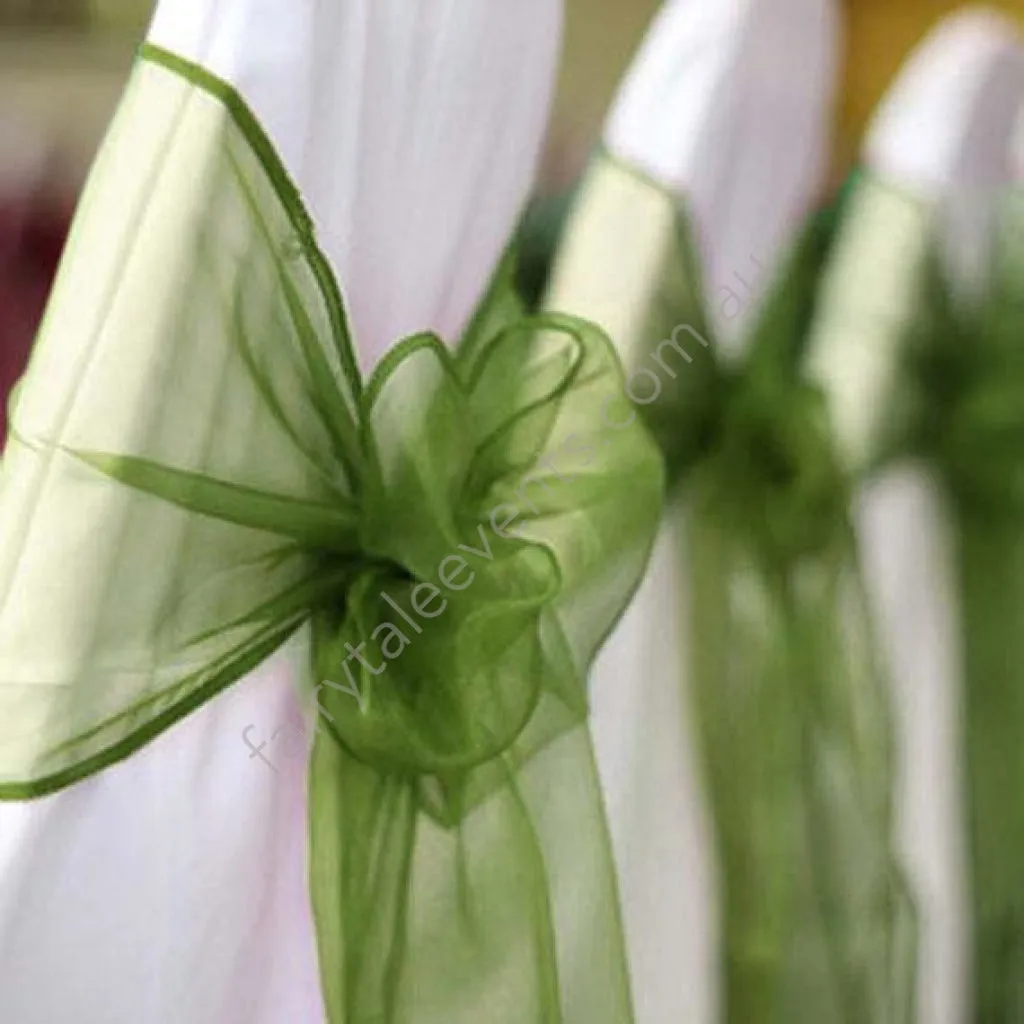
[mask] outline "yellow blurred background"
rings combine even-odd
[[[13,116],[57,140],[74,175],[87,163],[116,99],[136,41],[147,22],[152,0],[0,0],[0,116]],[[567,0],[566,48],[545,176],[556,188],[572,176],[595,139],[612,92],[658,5],[658,0]],[[849,162],[867,118],[907,52],[939,18],[961,5],[951,0],[846,0],[844,80],[838,109],[835,148],[837,174]],[[1024,18],[1024,0],[997,0],[989,5]],[[697,3],[713,3],[717,0],[692,0]]]
[[[907,54],[942,17],[967,5],[956,0],[845,0],[843,77],[836,114],[835,171],[839,176],[855,156],[859,139],[871,113]],[[588,141],[596,134],[616,84],[661,0],[567,0],[568,16],[565,54],[555,129],[570,140],[577,135]],[[1011,14],[1024,24],[1024,0],[993,0],[982,5]],[[692,0],[698,3],[713,3],[717,0]]]

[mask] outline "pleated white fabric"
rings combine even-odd
[[[27,805],[0,804],[0,1021],[15,1024],[317,1024],[324,1020],[305,876],[305,786],[307,739],[293,692],[305,658],[301,639],[126,762],[57,796]],[[553,84],[562,20],[561,0],[526,0],[500,5],[488,0],[409,0],[389,5],[370,0],[161,0],[150,33],[151,41],[205,66],[236,85],[270,134],[307,201],[324,248],[340,277],[363,366],[369,368],[403,334],[430,328],[453,340],[465,324],[508,239],[532,181]]]
[[[967,1024],[969,1013],[970,918],[966,890],[965,841],[958,710],[958,613],[948,525],[933,481],[919,465],[895,467],[864,490],[858,502],[858,524],[867,578],[892,668],[900,742],[899,841],[914,886],[920,918],[918,1005],[921,1024]],[[1014,176],[1013,130],[1024,95],[1024,51],[1011,22],[986,10],[970,10],[946,19],[912,54],[874,117],[864,147],[864,162],[888,181],[943,204],[949,235],[947,253],[961,288],[977,287],[989,233],[993,199]]]
[[[828,133],[837,58],[838,16],[833,0],[729,0],[712,4],[672,0],[661,11],[621,89],[606,126],[605,143],[613,154],[684,198],[695,222],[706,274],[706,299],[727,357],[742,353],[744,325],[756,310],[775,267],[818,198],[828,154]],[[686,573],[673,512],[661,534],[646,581],[594,669],[591,684],[594,734],[619,872],[639,1024],[709,1024],[717,1019],[717,913],[714,857],[691,728],[685,677]]]

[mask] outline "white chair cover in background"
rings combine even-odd
[[[897,800],[900,848],[914,888],[920,921],[918,1019],[924,1024],[967,1024],[969,1018],[970,919],[965,875],[966,838],[963,808],[958,706],[958,617],[948,529],[934,484],[921,468],[909,465],[892,470],[867,487],[859,500],[858,524],[866,573],[893,673],[900,742],[900,783]],[[944,203],[950,234],[949,257],[963,287],[976,287],[986,248],[992,200],[1013,178],[1012,132],[1024,95],[1024,53],[1010,21],[984,10],[969,10],[945,19],[910,57],[872,121],[864,147],[864,163],[891,183]]]
[[[305,668],[300,640],[129,760],[58,795],[32,804],[0,804],[0,1019],[11,1024],[321,1024],[323,1017],[305,875],[305,773],[307,740],[292,686]],[[532,181],[554,77],[562,20],[561,0],[402,0],[161,0],[150,33],[151,41],[205,66],[237,87],[266,127],[307,201],[324,248],[341,279],[361,360],[367,369],[403,334],[428,328],[454,340],[474,308],[512,230]],[[263,749],[254,757],[242,735]]]
[[[726,356],[742,353],[743,332],[780,261],[820,195],[829,151],[829,121],[837,63],[838,10],[834,0],[670,0],[658,15],[622,87],[607,122],[604,141],[613,156],[655,180],[684,200],[695,222],[704,266],[707,303]],[[705,810],[686,697],[686,577],[677,530],[678,509],[663,530],[645,582],[596,665],[591,682],[592,721],[620,880],[638,1024],[709,1024],[717,1019],[716,880],[710,828]],[[635,267],[659,262],[614,236],[615,199],[592,194],[604,184],[595,179],[585,188],[576,216],[576,252],[570,235],[556,268],[548,304],[606,322],[616,341],[617,322],[638,298],[627,293],[634,274],[640,290],[649,284]],[[617,218],[627,223],[633,214],[623,208]]]

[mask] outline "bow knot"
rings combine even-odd
[[[1002,508],[1016,517],[1024,506],[1024,463],[1021,456],[1024,447],[1024,376],[1007,368],[1002,372],[972,375],[945,410],[946,418],[938,433],[937,442],[949,481],[960,499],[976,507],[982,506],[994,512]]]
[[[725,529],[746,535],[774,566],[828,546],[846,522],[848,487],[832,442],[824,396],[814,386],[760,365],[736,372],[714,367],[680,401],[654,410],[652,428],[667,449],[665,457],[679,479],[689,475],[701,484],[695,490],[711,515]]]
[[[774,565],[785,565],[802,556],[820,551],[834,540],[846,521],[847,488],[831,442],[824,399],[820,392],[806,384],[790,384],[783,392],[755,380],[735,382],[724,402],[719,427],[709,455],[707,471],[711,483],[706,496],[726,529],[752,534],[757,549]]]
[[[508,751],[520,741],[545,699],[560,702],[566,724],[585,717],[584,672],[590,654],[613,621],[595,600],[583,658],[573,658],[574,639],[566,636],[562,605],[609,558],[605,544],[584,546],[565,532],[570,522],[590,531],[610,514],[628,539],[641,540],[629,523],[643,521],[649,535],[657,519],[653,513],[623,511],[614,479],[587,471],[594,459],[571,449],[577,434],[601,433],[597,400],[625,402],[609,343],[595,329],[571,318],[552,315],[511,321],[475,353],[468,347],[454,357],[431,335],[407,339],[390,354],[371,381],[364,403],[360,535],[364,552],[337,602],[314,611],[315,662],[321,710],[333,735],[354,756],[390,773],[447,776],[468,772]],[[645,489],[655,509],[661,484],[652,443],[640,444],[641,461],[620,471]],[[617,438],[607,427],[594,446],[608,457],[627,437],[636,442],[636,426]],[[636,548],[627,557],[637,571]]]
[[[349,493],[334,492],[314,502],[282,499],[130,456],[78,451],[76,457],[117,480],[203,516],[288,536],[309,567],[304,583],[245,616],[245,622],[312,621],[316,703],[328,732],[351,756],[386,775],[440,778],[444,785],[423,790],[427,808],[441,821],[455,821],[465,809],[467,791],[487,792],[471,772],[509,753],[520,759],[586,717],[585,671],[643,569],[658,520],[663,483],[660,456],[630,407],[613,348],[597,327],[575,318],[553,314],[530,318],[517,314],[479,328],[455,353],[429,333],[405,339],[385,357],[360,397],[354,435],[359,444],[343,462],[354,483]],[[248,366],[261,392],[271,394],[274,382],[250,359]],[[354,434],[339,418],[326,433],[340,438]]]

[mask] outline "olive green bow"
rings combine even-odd
[[[691,346],[685,366],[676,358],[657,401],[647,407],[650,425],[665,450],[670,477],[685,499],[687,568],[690,581],[689,652],[700,737],[722,865],[724,1017],[733,1024],[790,1020],[890,1022],[907,1019],[913,991],[911,906],[893,849],[891,713],[867,605],[861,589],[849,508],[852,484],[839,463],[824,395],[802,375],[803,352],[832,228],[831,218],[812,221],[758,312],[747,355],[740,365],[720,359],[703,303],[698,257],[685,219],[680,222],[680,264],[675,278],[667,278],[647,331],[642,366],[665,365],[687,333],[704,341],[703,350]]]
[[[0,797],[19,798],[54,791],[119,759],[250,671],[303,626],[311,625],[312,659],[307,695],[317,708],[309,797],[311,889],[327,1015],[333,1024],[600,1021],[621,1024],[632,1016],[611,863],[586,721],[585,682],[590,663],[642,577],[657,525],[663,488],[661,457],[626,396],[614,349],[598,327],[568,316],[524,317],[506,259],[457,349],[426,333],[397,343],[364,385],[357,371],[342,298],[299,197],[267,137],[232,87],[169,53],[146,46],[129,95],[151,99],[170,122],[160,173],[191,170],[184,147],[200,139],[204,188],[189,187],[179,205],[154,204],[115,279],[127,306],[144,293],[154,301],[152,354],[139,364],[135,339],[105,328],[83,389],[105,379],[114,385],[100,415],[46,429],[32,415],[48,381],[31,373],[19,401],[5,471],[47,473],[57,506],[88,509],[106,533],[62,541],[76,565],[96,557],[95,571],[75,581],[91,590],[61,635],[59,686],[8,688],[19,712],[0,722]],[[548,883],[555,875],[586,880],[596,933],[584,946],[592,960],[583,984],[563,989],[574,914]],[[56,564],[57,580],[18,579],[31,592],[62,593],[69,585]],[[38,663],[51,655],[40,630],[27,640]],[[58,322],[66,297],[58,287],[51,318]],[[18,660],[0,644],[0,664]],[[118,124],[107,146],[118,154]]]

